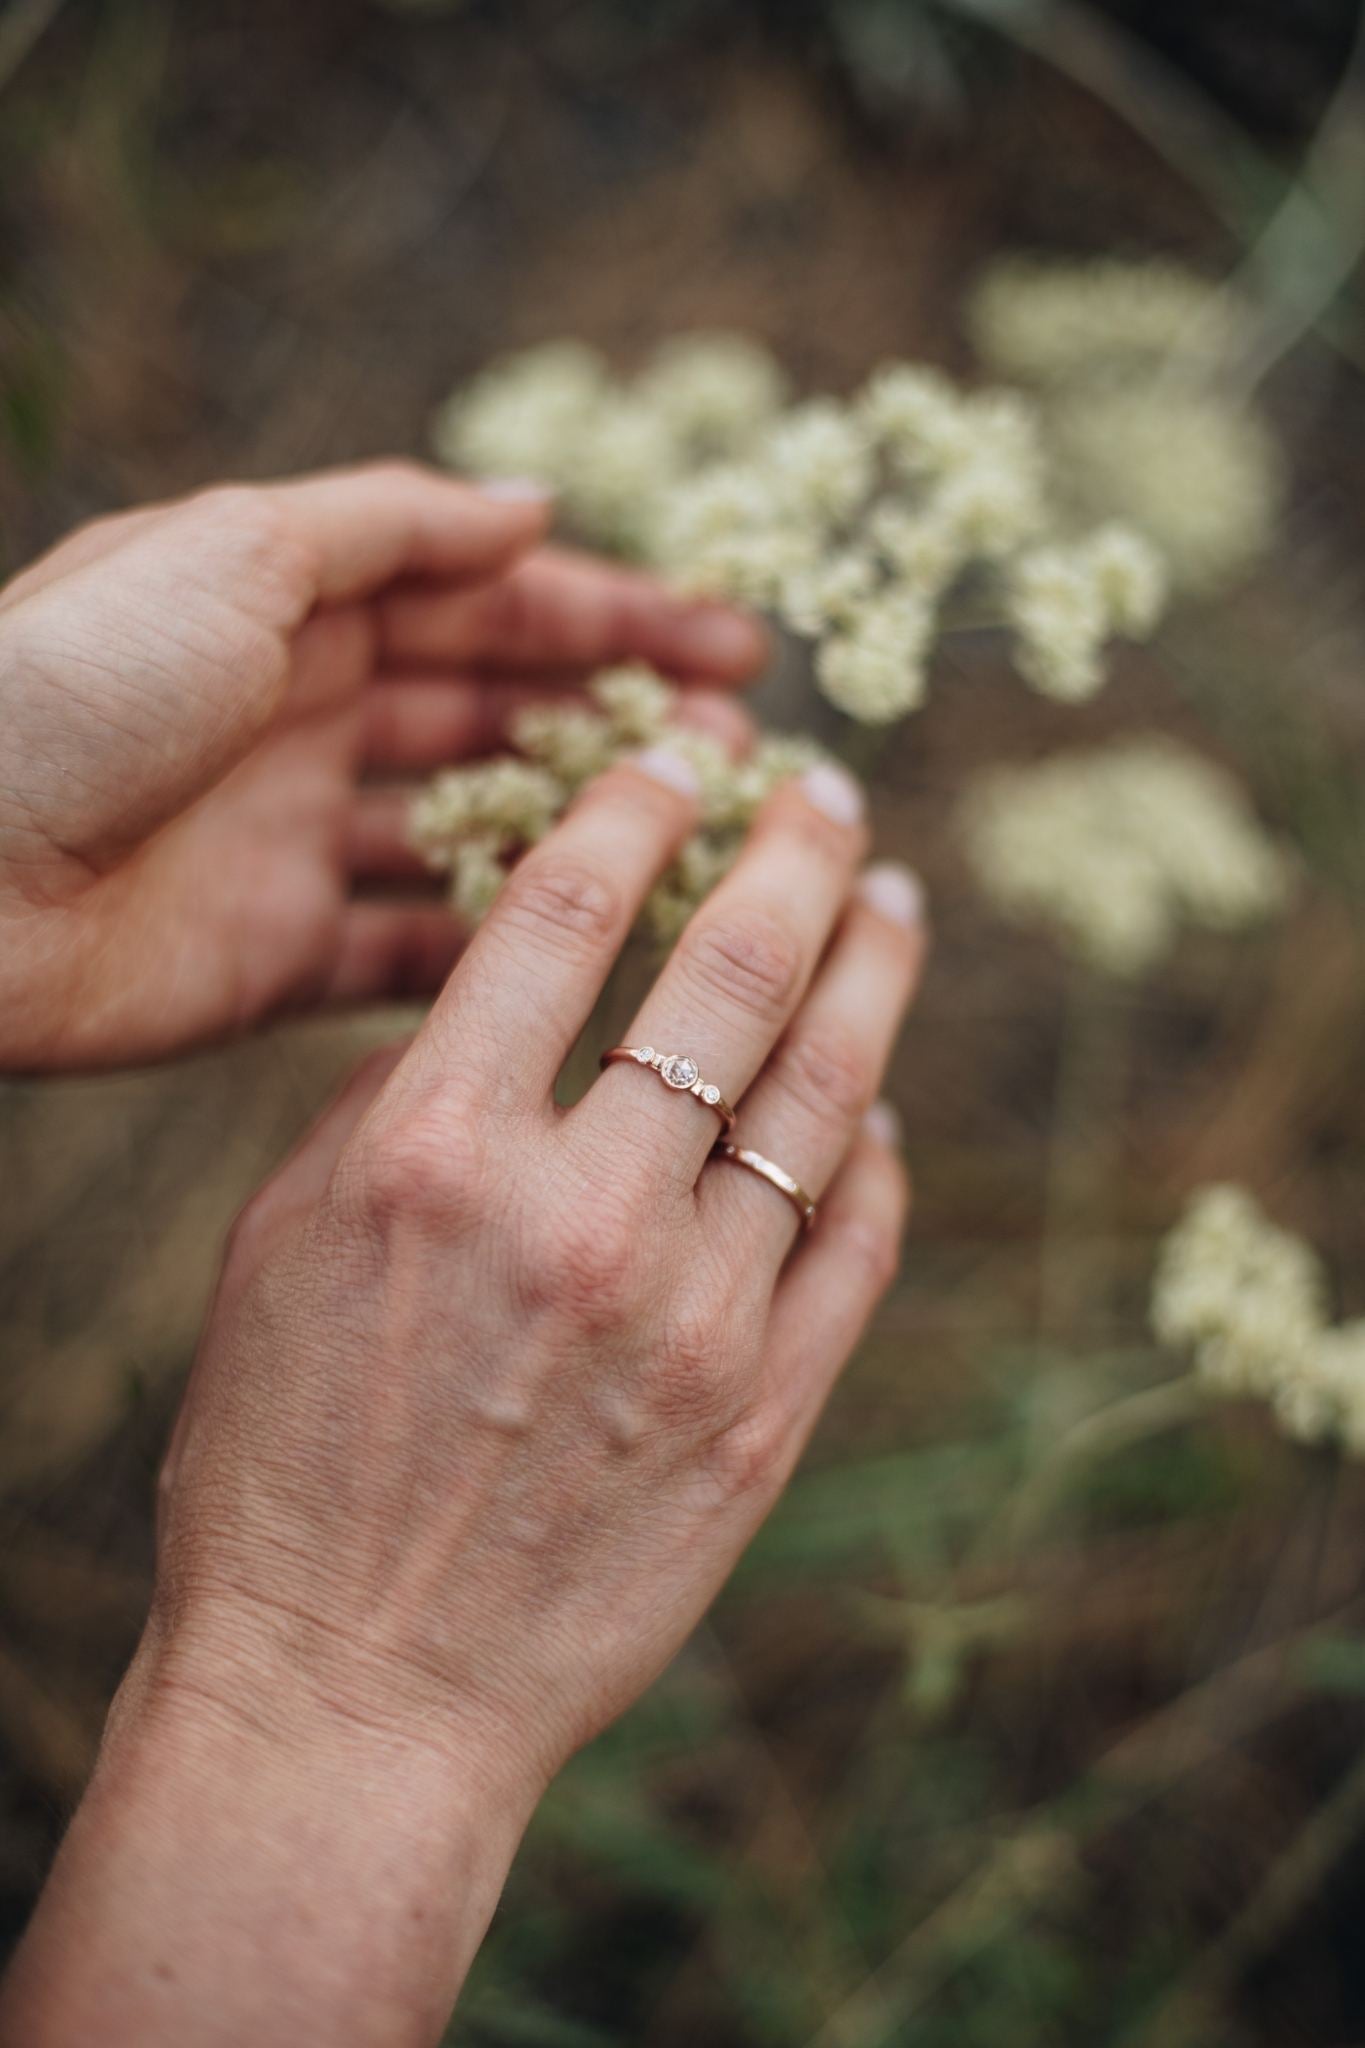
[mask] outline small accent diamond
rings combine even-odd
[[[714,1084],[708,1084],[702,1091],[703,1099],[709,1106],[714,1106],[720,1101],[720,1091]]]
[[[665,1081],[675,1089],[690,1090],[699,1078],[699,1069],[693,1060],[685,1056],[673,1055],[665,1062],[660,1071]]]
[[[648,1045],[637,1049],[635,1054],[636,1060],[643,1064],[650,1064],[655,1058],[654,1049]]]

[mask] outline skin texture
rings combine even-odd
[[[779,1492],[897,1259],[907,1184],[883,1128],[863,1124],[924,956],[912,891],[884,872],[859,885],[866,836],[854,784],[823,770],[773,796],[735,868],[697,913],[634,1021],[629,1041],[691,1052],[740,1109],[742,1141],[792,1167],[823,1204],[818,1228],[797,1246],[794,1210],[754,1176],[710,1158],[716,1117],[636,1066],[615,1065],[567,1112],[552,1090],[647,893],[695,821],[679,763],[667,778],[625,765],[602,777],[518,867],[411,1042],[372,1059],[239,1220],[165,1467],[154,1606],[96,1770],[0,2003],[0,2038],[18,2043],[429,2043],[438,2039],[534,1803],[562,1762],[638,1696],[680,1646]]]
[[[765,651],[756,626],[722,607],[679,604],[647,579],[540,545],[550,508],[538,498],[493,496],[406,464],[384,464],[271,486],[233,486],[103,520],[76,533],[0,592],[0,1058],[11,1069],[130,1064],[241,1030],[280,1010],[327,1000],[360,1001],[436,989],[462,940],[404,845],[400,778],[499,744],[518,703],[575,686],[598,665],[640,657],[685,680],[731,685],[753,673]],[[732,734],[742,727],[731,707],[699,695],[691,713]],[[366,900],[373,881],[405,884],[406,897]]]

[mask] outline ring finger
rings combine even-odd
[[[823,967],[790,1027],[741,1105],[736,1140],[793,1176],[817,1201],[838,1171],[862,1117],[877,1093],[905,1012],[915,992],[927,948],[921,886],[909,869],[887,863],[866,871]],[[700,1186],[703,1215],[748,1246],[784,1256],[800,1226],[796,1206],[752,1171],[719,1158]]]
[[[732,1105],[761,1068],[803,996],[843,908],[865,839],[862,789],[847,771],[825,762],[776,792],[760,815],[737,862],[691,920],[631,1027],[626,1043],[685,1057]],[[576,1112],[619,1154],[623,1141],[636,1144],[651,1173],[679,1187],[693,1188],[718,1133],[716,1112],[702,1103],[687,1101],[627,1061],[606,1071]]]

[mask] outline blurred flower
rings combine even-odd
[[[997,263],[984,274],[968,307],[969,332],[980,356],[1000,374],[1026,384],[1062,384],[1093,371],[1097,364],[1150,368],[1175,361],[1213,371],[1228,364],[1251,316],[1249,307],[1226,288],[1175,263],[1159,259],[1136,262],[1111,257],[1078,264],[1012,258]]]
[[[1054,408],[1051,420],[1059,474],[1065,478],[1071,503],[1086,517],[1114,511],[1133,523],[1161,549],[1182,589],[1211,590],[1243,573],[1268,549],[1282,508],[1283,482],[1278,448],[1261,418],[1215,391],[1192,386],[1152,386],[1069,392]]]
[[[446,459],[479,468],[530,472],[555,485],[568,519],[589,539],[649,562],[684,590],[762,606],[815,646],[815,676],[831,703],[868,724],[900,718],[923,703],[934,641],[957,624],[1014,624],[1020,674],[1038,690],[1071,700],[1092,694],[1104,680],[1104,643],[1114,631],[1142,636],[1157,624],[1167,579],[1149,544],[1112,525],[1089,537],[1071,532],[1059,512],[1069,492],[1051,487],[1039,413],[1029,400],[1005,390],[964,391],[935,367],[885,362],[849,403],[819,397],[783,408],[784,380],[769,353],[739,336],[695,335],[667,342],[634,381],[613,380],[590,352],[559,343],[494,366],[443,415],[439,445]]]
[[[1253,330],[1254,308],[1234,291],[1169,262],[1105,260],[1077,265],[1008,260],[987,271],[972,301],[968,320],[978,352],[991,369],[1035,387],[1060,510],[1079,523],[1115,514],[1139,529],[1166,557],[1173,580],[1186,591],[1210,590],[1244,573],[1269,546],[1285,495],[1280,450],[1259,412],[1237,397],[1233,372],[1239,349]]]
[[[663,343],[634,387],[637,398],[659,414],[691,452],[703,455],[725,454],[743,445],[780,410],[786,395],[786,380],[771,353],[743,335],[715,332],[683,333]]]
[[[561,489],[572,480],[577,452],[594,425],[611,387],[607,367],[599,353],[577,342],[559,340],[496,361],[450,399],[438,415],[433,436],[438,456],[451,466],[480,475],[526,476]]]
[[[816,653],[816,676],[828,701],[863,723],[873,725],[892,722],[918,707],[925,694],[925,658],[932,633],[933,615],[925,601],[912,589],[891,587],[854,610],[845,629],[822,640]]]
[[[1017,633],[1015,660],[1020,673],[1044,694],[1072,703],[1094,695],[1103,683],[1103,647],[1112,633],[1141,637],[1150,631],[1164,608],[1167,582],[1163,559],[1137,532],[1112,522],[1074,546],[1051,545],[1020,553],[1012,564],[1005,605],[1006,617]]]
[[[964,799],[963,825],[969,857],[984,889],[1007,914],[1045,920],[1092,966],[1116,976],[1135,976],[1149,968],[1167,951],[1186,922],[1232,931],[1281,909],[1288,896],[1291,870],[1287,858],[1256,822],[1238,785],[1227,774],[1171,741],[1152,736],[1031,766],[987,772]]]
[[[820,747],[801,735],[769,734],[746,756],[736,760],[710,735],[670,723],[677,705],[673,688],[641,663],[601,672],[588,687],[594,708],[550,702],[528,707],[515,720],[513,739],[529,759],[510,756],[451,769],[435,778],[414,804],[410,819],[411,841],[436,871],[449,874],[452,903],[471,924],[486,914],[515,858],[546,832],[586,780],[666,734],[668,746],[688,757],[699,777],[701,818],[699,828],[654,892],[646,909],[644,924],[661,942],[672,943],[698,903],[734,862],[748,826],[773,789],[823,758]]]
[[[1226,1396],[1266,1398],[1287,1435],[1310,1442],[1336,1437],[1352,1455],[1365,1455],[1365,1321],[1334,1326],[1328,1321],[1326,1279],[1316,1254],[1301,1240],[1272,1223],[1245,1190],[1223,1184],[1198,1190],[1162,1248],[1154,1278],[1151,1309],[1153,1327],[1161,1343],[1191,1351],[1196,1371],[1212,1390]]]

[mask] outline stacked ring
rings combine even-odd
[[[737,1146],[723,1138],[717,1142],[714,1155],[745,1168],[767,1182],[791,1202],[801,1219],[802,1227],[808,1231],[814,1224],[817,1214],[817,1204],[797,1180],[774,1162],[754,1150]]]
[[[629,1061],[654,1070],[668,1087],[676,1091],[690,1093],[720,1117],[723,1135],[727,1138],[736,1123],[735,1113],[723,1097],[718,1087],[702,1078],[696,1061],[688,1055],[662,1053],[650,1046],[636,1047],[619,1045],[610,1048],[601,1055],[600,1065],[604,1068],[613,1063]]]

